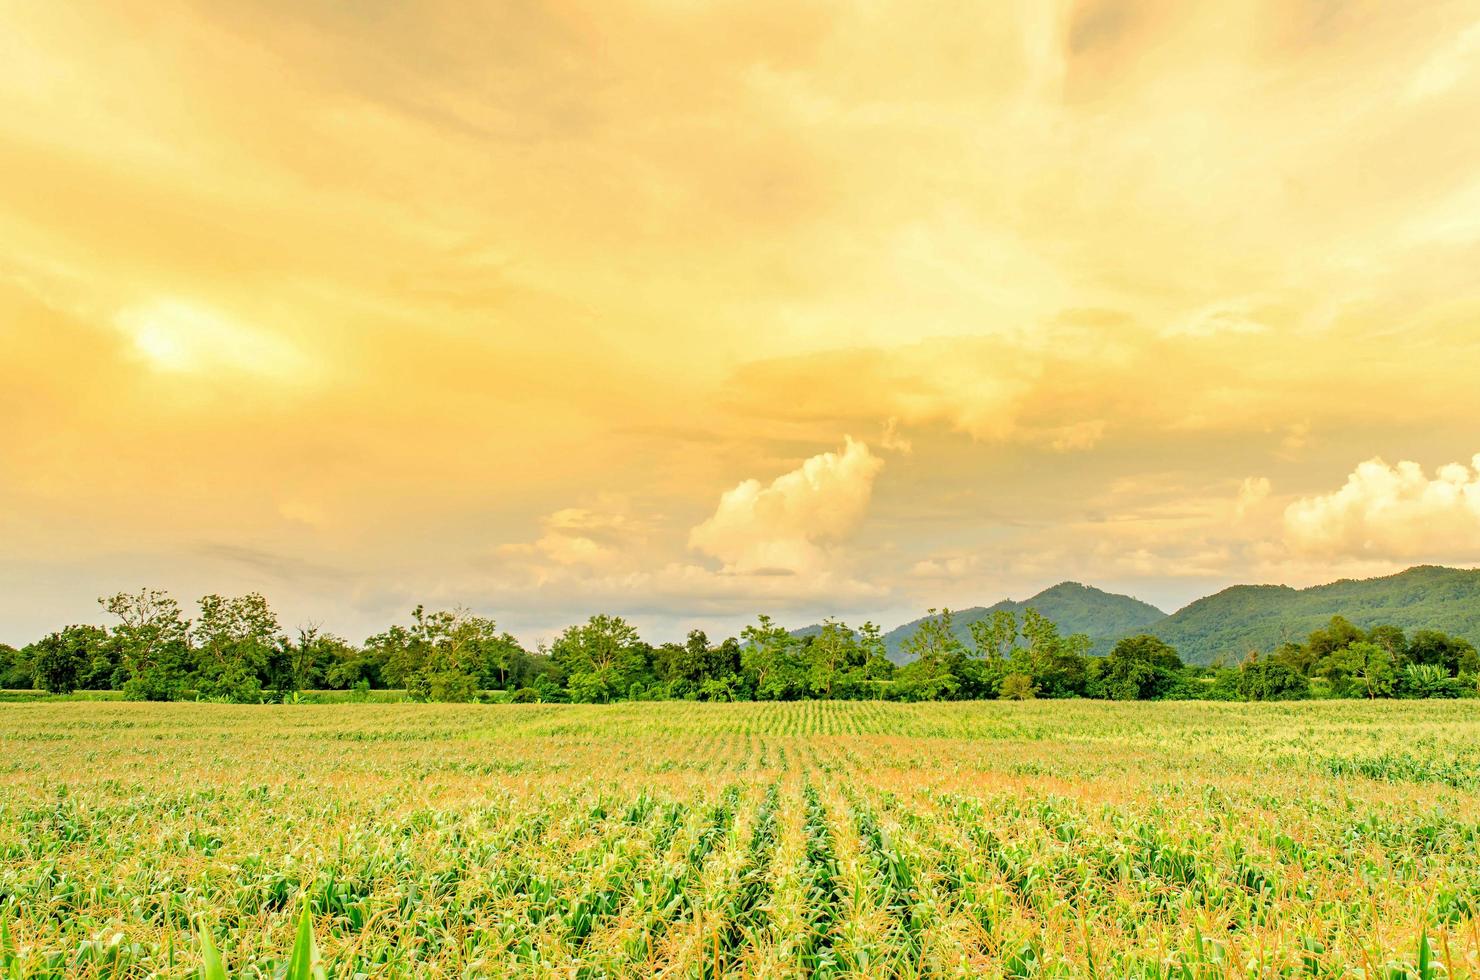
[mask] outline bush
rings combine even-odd
[[[1241,667],[1237,690],[1243,699],[1253,701],[1307,699],[1310,695],[1309,681],[1301,674],[1282,663],[1271,660],[1262,660],[1252,657]]]
[[[1038,694],[1030,675],[1022,673],[1015,673],[1004,676],[999,691],[999,698],[1006,700],[1022,700],[1035,699]]]

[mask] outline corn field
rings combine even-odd
[[[0,977],[896,977],[1480,977],[1480,710],[1466,702],[896,704],[816,701],[788,704],[218,706],[185,704],[41,703],[0,707]]]

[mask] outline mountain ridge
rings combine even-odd
[[[1133,596],[1113,593],[1070,580],[1056,584],[1023,601],[1004,599],[990,605],[952,610],[954,633],[970,645],[970,624],[1005,608],[1019,616],[1030,606],[1056,622],[1064,634],[1083,632],[1091,637],[1093,655],[1103,655],[1121,638],[1143,632],[1159,636],[1177,648],[1186,663],[1239,662],[1251,650],[1269,651],[1286,641],[1300,641],[1335,615],[1342,615],[1363,629],[1385,622],[1407,630],[1435,629],[1460,636],[1480,647],[1480,570],[1421,564],[1393,574],[1365,579],[1345,578],[1301,589],[1281,584],[1236,584],[1195,600],[1169,614]],[[903,643],[929,616],[921,616],[884,633],[889,659],[904,664]],[[815,624],[792,632],[800,637],[813,634],[821,627]]]

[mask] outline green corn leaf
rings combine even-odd
[[[222,959],[211,937],[209,929],[203,926],[201,930],[202,961],[201,974],[201,980],[227,980],[227,976]]]
[[[1418,952],[1418,975],[1421,980],[1435,980],[1439,975],[1434,963],[1433,949],[1425,930],[1421,935]]]
[[[326,974],[320,962],[313,935],[311,913],[306,901],[301,913],[297,935],[290,957],[288,968],[284,980],[326,980]]]

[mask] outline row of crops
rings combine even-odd
[[[64,704],[14,706],[0,717],[0,977],[175,976],[342,977],[621,976],[1397,977],[1480,976],[1480,798],[1461,774],[1480,761],[1480,721],[1453,704],[1252,706],[1176,712],[1159,705],[892,705],[812,703],[793,705],[462,706],[425,708]]]

